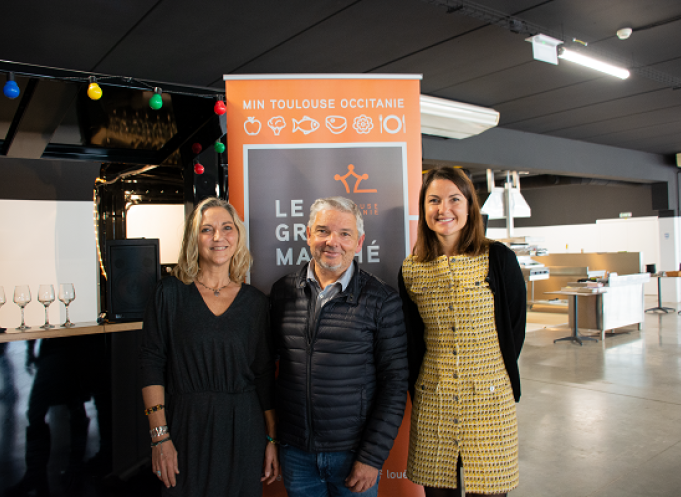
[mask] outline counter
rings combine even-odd
[[[604,335],[605,331],[636,324],[641,328],[641,324],[644,320],[644,284],[650,281],[650,273],[641,273],[618,276],[610,274],[607,293],[597,294],[595,299],[583,299],[578,302],[579,328],[598,329]],[[570,317],[572,322],[573,312],[570,308]]]
[[[78,336],[95,334],[120,332],[124,331],[141,330],[142,326],[142,322],[119,323],[108,323],[100,325],[95,322],[87,322],[83,323],[76,323],[76,327],[67,328],[58,327],[47,330],[35,327],[28,331],[21,332],[9,327],[6,332],[0,334],[0,343],[51,338],[57,338]]]
[[[23,484],[25,475],[34,482],[37,475],[48,475],[42,484],[53,495],[99,495],[108,484],[120,487],[118,495],[138,495],[139,479],[149,478],[153,489],[159,485],[149,468],[149,430],[139,386],[139,367],[137,359],[141,340],[141,322],[106,324],[86,323],[71,328],[33,329],[22,333],[11,328],[0,336],[0,446],[4,463],[0,467],[0,495],[5,495],[10,487]],[[153,495],[157,491],[150,491],[144,495]]]

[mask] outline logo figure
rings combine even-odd
[[[345,117],[339,116],[327,116],[325,120],[325,124],[328,129],[334,134],[339,134],[346,130],[347,126],[347,121]]]
[[[244,130],[248,135],[253,136],[258,135],[261,129],[261,122],[254,117],[248,117],[244,124]]]
[[[286,123],[285,119],[281,116],[276,116],[269,119],[267,124],[272,130],[276,136],[280,136],[279,135],[282,129],[286,127]]]
[[[306,135],[317,130],[320,126],[319,122],[314,119],[307,116],[305,116],[299,121],[295,120],[297,119],[292,119],[293,125],[293,132],[300,131]]]
[[[371,117],[362,114],[354,119],[353,123],[353,127],[358,133],[363,134],[368,134],[373,128],[373,123]]]
[[[348,167],[348,172],[343,176],[336,174],[333,178],[337,181],[341,181],[345,187],[346,193],[350,193],[350,188],[347,179],[350,176],[354,176],[356,180],[353,191],[353,193],[373,193],[378,191],[376,189],[372,189],[360,190],[359,185],[361,181],[369,178],[368,174],[359,175],[354,172],[355,166],[351,163]]]

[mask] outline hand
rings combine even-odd
[[[267,443],[263,465],[263,476],[261,477],[261,481],[267,483],[268,486],[275,481],[280,472],[278,456],[278,446],[272,443]]]
[[[157,476],[164,484],[167,488],[176,486],[176,476],[179,472],[177,454],[177,452],[171,439],[170,440],[152,448],[152,469]],[[159,476],[159,470],[161,473]]]
[[[378,469],[358,461],[355,461],[349,476],[345,479],[345,485],[353,492],[358,493],[366,491],[376,483],[379,471]]]

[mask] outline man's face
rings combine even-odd
[[[307,242],[311,250],[312,256],[316,264],[322,269],[340,276],[351,264],[355,254],[360,252],[365,235],[359,237],[355,217],[352,213],[338,211],[334,209],[326,209],[318,212],[312,226],[307,228]]]

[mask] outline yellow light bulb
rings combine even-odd
[[[99,100],[102,96],[102,90],[99,85],[95,82],[91,82],[89,86],[87,92],[88,97],[93,100]]]

